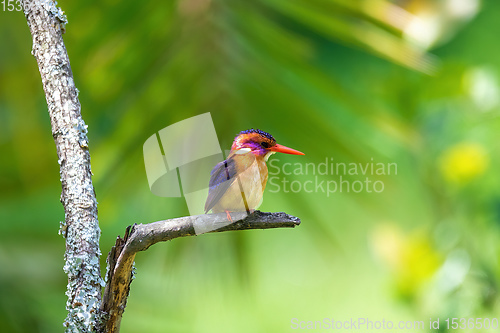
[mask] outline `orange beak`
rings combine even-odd
[[[299,151],[282,145],[277,144],[270,148],[270,151],[283,153],[297,155],[305,155],[305,154]]]

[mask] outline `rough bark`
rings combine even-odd
[[[183,217],[146,224],[133,225],[127,228],[124,238],[118,237],[115,245],[108,255],[108,269],[107,282],[103,297],[101,309],[103,313],[103,327],[99,328],[100,332],[112,333],[119,332],[121,320],[126,304],[131,282],[133,278],[133,263],[137,252],[147,250],[151,245],[176,238],[199,234],[200,227],[207,232],[221,232],[225,231],[293,227],[297,226],[301,223],[299,218],[283,213],[267,213],[256,211],[249,215],[245,213],[231,213],[232,217],[235,223],[227,224],[227,217],[226,213]],[[214,228],[218,223],[222,223],[222,227]]]
[[[100,272],[99,256],[100,258],[99,243],[100,232],[97,216],[97,203],[91,178],[90,157],[88,149],[87,128],[81,116],[81,108],[68,57],[62,37],[66,17],[54,2],[46,0],[25,0],[23,3],[24,11],[33,40],[32,52],[38,64],[50,116],[53,137],[56,145],[62,186],[61,200],[65,211],[65,221],[61,223],[61,233],[66,237],[66,245],[64,270],[68,276],[67,294],[68,298],[66,306],[68,314],[64,323],[67,332],[92,332],[101,300],[101,288],[103,283]]]

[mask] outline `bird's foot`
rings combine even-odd
[[[226,210],[225,210],[228,220],[232,223],[234,222],[230,214],[230,211]]]

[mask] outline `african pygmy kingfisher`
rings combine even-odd
[[[302,152],[277,144],[275,138],[268,133],[257,129],[250,129],[240,132],[234,140],[229,154],[227,159],[217,164],[212,170],[209,185],[209,192],[207,200],[205,204],[205,213],[211,210],[215,213],[226,212],[229,220],[232,221],[229,212],[236,211],[249,213],[256,209],[261,203],[268,176],[268,171],[266,162],[271,155],[277,152],[298,155],[305,155]]]

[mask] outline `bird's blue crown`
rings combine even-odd
[[[259,129],[249,129],[240,132],[239,135],[246,134],[256,133],[261,135],[265,137],[274,142],[276,142],[275,138],[270,134]]]

